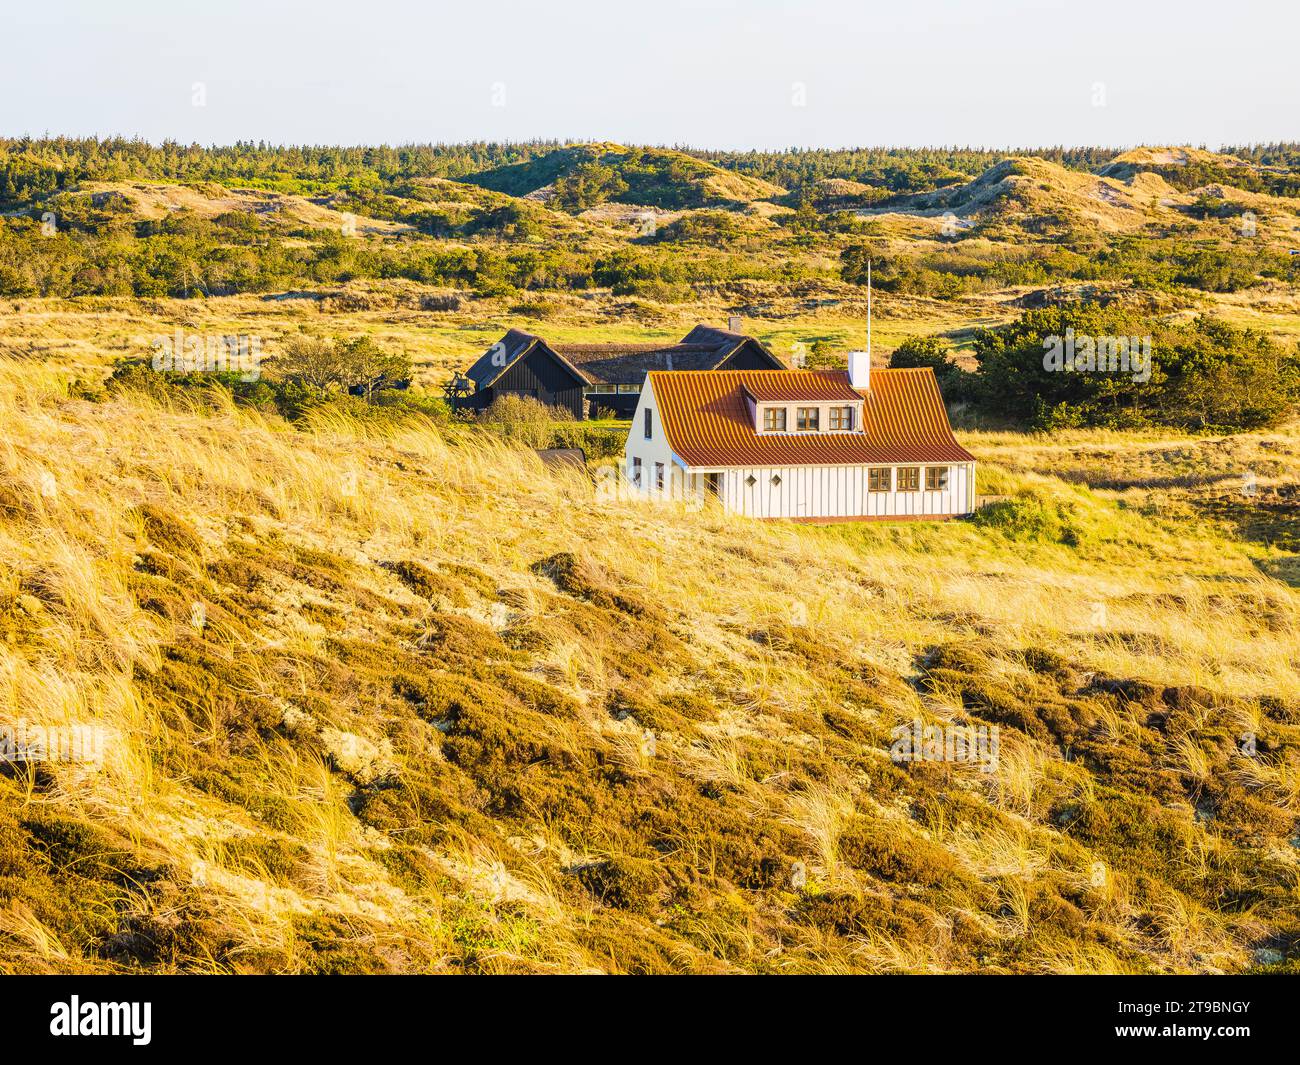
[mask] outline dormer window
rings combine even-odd
[[[836,406],[829,409],[829,428],[833,431],[847,431],[853,429],[853,406]]]
[[[797,430],[801,432],[815,432],[819,430],[819,407],[798,407],[797,412]]]
[[[787,423],[787,413],[785,407],[766,407],[763,413],[763,428],[765,432],[785,432]]]

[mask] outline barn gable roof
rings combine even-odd
[[[539,348],[574,376],[579,383],[589,387],[593,382],[583,371],[539,337],[517,329],[511,329],[470,367],[466,374],[479,390],[491,387],[509,368],[535,348]]]
[[[929,368],[872,370],[869,391],[852,390],[845,371],[719,371],[704,373],[651,373],[648,379],[668,444],[687,466],[698,468],[750,466],[850,465],[972,462],[974,457],[955,440],[934,374]],[[863,400],[863,430],[843,433],[757,434],[744,394],[778,395],[791,401],[827,402],[848,394]]]
[[[726,356],[708,345],[676,344],[623,345],[565,345],[558,349],[596,381],[611,384],[640,384],[648,371],[713,370]]]
[[[567,368],[580,375],[585,385],[641,385],[649,371],[695,371],[714,370],[746,344],[752,344],[771,364],[773,369],[782,369],[781,363],[754,338],[706,326],[696,326],[681,342],[640,344],[602,343],[551,344],[532,334],[513,328],[471,367],[467,375],[479,389],[489,388],[505,369],[538,343]]]
[[[732,348],[749,338],[744,334],[698,323],[683,339],[683,343],[693,344],[697,343],[715,347],[731,346]]]

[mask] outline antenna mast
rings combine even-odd
[[[872,325],[872,266],[870,258],[867,265],[867,350],[868,360],[870,360],[872,344],[871,345]]]

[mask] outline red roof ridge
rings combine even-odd
[[[694,370],[669,371],[655,370],[647,371],[653,374],[662,375],[669,372],[679,375],[707,375],[715,377],[754,375],[774,375],[779,374],[787,377],[800,374],[835,375],[846,377],[848,373],[847,369],[821,368],[803,368],[777,369]],[[917,374],[933,374],[933,369],[929,367],[873,367],[870,372],[873,377],[878,374],[894,375]]]

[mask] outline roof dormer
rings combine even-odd
[[[845,373],[832,371],[791,371],[781,374],[766,374],[748,379],[742,388],[746,407],[755,434],[760,436],[781,435],[803,436],[862,432],[864,396],[850,386]]]

